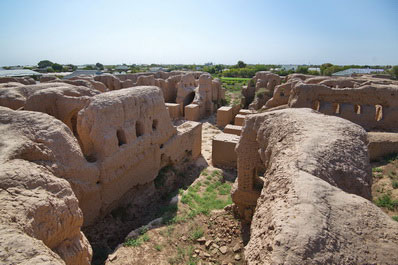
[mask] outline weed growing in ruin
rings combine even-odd
[[[140,236],[139,236],[136,238],[131,238],[126,241],[123,245],[125,246],[134,247],[140,246],[142,243],[147,242],[150,240],[149,236],[147,233],[148,229],[149,228],[145,227],[140,230]]]
[[[195,227],[192,232],[190,236],[190,238],[193,242],[194,241],[198,239],[203,236],[204,232],[202,228],[200,227]]]
[[[157,244],[154,246],[155,250],[160,251],[158,252],[162,251],[163,247],[161,245]]]
[[[231,189],[232,187],[231,185],[227,183],[222,183],[224,184],[220,185],[218,191],[220,196],[221,195],[226,195],[230,194]]]
[[[398,222],[398,216],[392,216],[392,219]]]
[[[397,189],[398,187],[398,180],[394,180],[393,179],[392,184],[393,189]]]
[[[379,167],[374,167],[376,168],[372,168],[372,172],[382,173],[383,171],[383,169]]]
[[[390,194],[383,194],[383,195],[379,197],[375,200],[375,204],[379,207],[383,207],[388,209],[391,210],[398,209],[398,200],[394,200],[392,199]]]
[[[150,240],[149,236],[146,232],[145,234],[138,236],[140,237],[135,238],[131,238],[126,241],[123,245],[125,246],[132,247],[136,247],[141,245],[141,244]]]
[[[196,264],[197,260],[197,259],[192,257],[193,251],[193,246],[190,246],[186,248],[182,248],[178,247],[177,250],[177,254],[173,257],[169,258],[168,261],[171,264],[181,264],[185,262],[187,259],[187,264],[191,265]]]

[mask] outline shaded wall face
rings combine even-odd
[[[293,88],[289,102],[289,106],[295,108],[300,108],[304,107],[311,108],[325,114],[338,116],[349,120],[362,126],[367,130],[379,130],[394,131],[398,129],[397,119],[398,111],[398,87],[393,85],[388,86],[382,85],[363,86],[358,88],[333,88],[322,85],[311,85],[299,84]]]

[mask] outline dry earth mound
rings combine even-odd
[[[72,170],[79,170],[78,163],[73,163],[73,153],[79,153],[78,144],[68,128],[61,122],[46,114],[26,111],[15,111],[0,106],[0,225],[3,231],[0,235],[0,260],[6,264],[20,263],[25,264],[77,264],[90,264],[91,258],[91,247],[80,229],[83,223],[83,214],[79,208],[78,201],[67,179],[72,176],[79,176]],[[84,182],[84,178],[79,178],[79,185]],[[79,172],[83,175],[84,170]]]
[[[371,175],[366,145],[366,133],[361,127],[343,119],[316,113],[308,109],[286,109],[247,117],[237,149],[238,159],[238,178],[233,196],[241,214],[248,216],[250,212],[250,203],[256,203],[256,196],[259,196],[251,224],[251,238],[245,249],[245,256],[249,264],[398,264],[398,224],[367,199],[370,199]],[[263,187],[259,186],[256,169],[260,164],[266,168]]]

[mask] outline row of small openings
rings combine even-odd
[[[189,87],[195,86],[195,84],[190,83],[188,84],[184,84],[184,88]]]
[[[376,111],[375,120],[378,121],[382,120],[383,116],[383,107],[380,105],[375,105],[375,109]],[[341,114],[341,107],[339,103],[333,103],[333,113],[337,114]],[[357,104],[355,104],[354,103],[353,108],[354,113],[359,114],[357,115],[361,114],[361,105]],[[313,102],[313,104],[312,108],[317,111],[319,111],[320,107],[320,101],[317,100]]]
[[[123,129],[118,129],[116,133],[116,134],[118,141],[118,146],[120,146],[127,143],[127,139],[125,133]],[[143,135],[144,133],[144,128],[141,122],[137,121],[135,125],[136,132],[136,136],[137,138]],[[158,120],[154,119],[152,122],[152,130],[155,131],[157,130],[158,124]]]

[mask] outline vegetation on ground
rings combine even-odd
[[[242,96],[241,93],[242,87],[246,85],[250,79],[251,78],[236,78],[226,77],[222,77],[220,78],[222,85],[222,87],[226,89],[226,93],[225,95],[226,101],[226,105],[232,106],[235,105],[240,105]]]
[[[199,257],[195,254],[194,249],[195,244],[198,244],[197,240],[205,235],[205,231],[206,223],[212,210],[221,209],[232,203],[231,194],[232,182],[226,181],[221,170],[212,170],[204,169],[200,174],[199,178],[195,182],[185,189],[180,189],[178,193],[180,200],[178,204],[164,206],[161,211],[163,222],[163,226],[156,231],[152,230],[148,231],[143,229],[138,237],[128,239],[124,244],[125,247],[139,247],[146,243],[154,253],[161,255],[167,251],[167,261],[171,264],[197,264]],[[181,240],[183,234],[185,239]],[[178,245],[173,242],[180,242]]]
[[[131,238],[125,241],[123,245],[125,246],[132,247],[136,247],[141,245],[142,243],[147,242],[150,240],[149,235],[145,232],[136,238]]]
[[[373,162],[372,165],[372,173],[373,177],[372,194],[374,203],[393,218],[394,220],[398,220],[398,158],[398,154],[390,154],[379,161]]]

